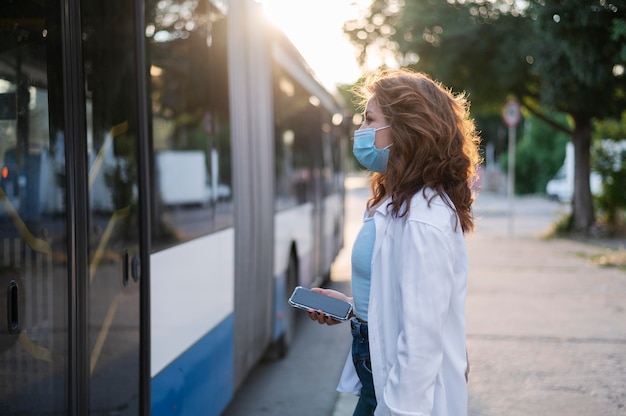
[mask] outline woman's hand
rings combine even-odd
[[[317,311],[310,309],[308,313],[310,319],[316,321],[320,324],[335,325],[341,323],[342,321],[337,320],[325,314],[321,311]],[[353,299],[340,292],[331,289],[313,288],[312,287],[311,291],[318,293],[347,302],[353,304]],[[349,318],[353,316],[353,314],[351,311]]]

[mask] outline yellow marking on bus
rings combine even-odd
[[[48,362],[52,362],[52,353],[47,348],[36,345],[26,334],[23,330],[21,330],[18,339],[23,348],[35,359]]]
[[[106,247],[111,237],[113,230],[115,226],[118,221],[124,218],[129,214],[130,210],[130,206],[123,208],[116,211],[111,216],[96,250],[95,249],[94,257],[90,264],[89,268],[90,284],[95,276],[96,271],[103,256],[106,250]]]
[[[91,189],[98,175],[103,164],[106,153],[110,147],[115,137],[128,131],[128,122],[123,122],[112,127],[107,136],[96,157],[93,164],[90,169],[89,174],[89,189]]]
[[[21,237],[29,247],[36,251],[46,254],[52,254],[52,250],[49,243],[33,236],[26,225],[22,220],[1,186],[0,189],[0,200],[4,206],[4,207]]]
[[[114,317],[119,303],[123,294],[119,293],[113,300],[105,317],[102,327],[101,331],[99,333],[91,355],[90,366],[90,375],[92,374],[96,366],[98,360],[102,351],[103,347],[112,323]]]

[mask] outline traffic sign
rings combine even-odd
[[[505,123],[508,127],[515,127],[519,123],[521,119],[521,115],[520,104],[516,100],[512,99],[506,102],[504,107],[502,116]]]

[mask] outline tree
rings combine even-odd
[[[595,221],[595,215],[589,182],[591,137],[593,120],[616,116],[625,108],[626,78],[615,74],[616,67],[625,63],[619,58],[622,47],[621,41],[614,41],[613,28],[614,22],[625,19],[626,7],[598,1],[569,1],[547,0],[544,5],[537,2],[532,3],[528,14],[534,21],[538,36],[531,49],[534,62],[531,70],[540,80],[538,95],[540,102],[549,107],[570,114],[575,124],[571,134],[575,152],[575,189],[573,201],[573,224],[575,231],[588,232]]]
[[[576,231],[587,233],[595,221],[595,217],[589,184],[591,132],[592,120],[615,115],[626,108],[624,65],[626,50],[622,43],[626,36],[626,6],[613,4],[608,0],[532,0],[521,9],[511,0],[463,0],[375,0],[364,18],[345,23],[345,31],[360,51],[363,63],[376,48],[384,47],[387,54],[392,53],[398,63],[426,72],[456,90],[466,90],[470,95],[474,114],[498,114],[508,95],[515,95],[531,113],[551,126],[569,134],[574,144],[576,157],[575,192],[573,203],[573,225]],[[569,114],[573,121],[573,128],[552,119],[549,115],[557,112]]]

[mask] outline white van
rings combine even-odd
[[[567,143],[564,163],[554,177],[547,183],[546,190],[548,197],[563,202],[569,202],[572,200],[574,191],[574,148],[572,143]],[[599,195],[602,190],[602,177],[596,172],[590,172],[590,186],[592,195]]]

